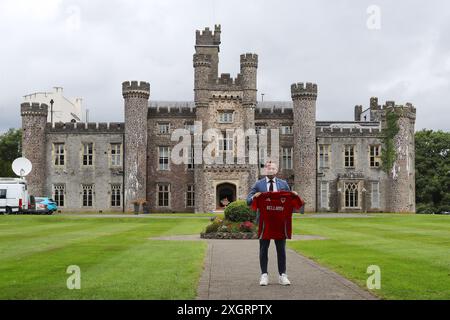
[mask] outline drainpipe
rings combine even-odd
[[[125,172],[125,128],[123,128],[122,141],[123,150],[122,159],[123,174],[122,181],[122,210],[124,214],[125,212]]]
[[[316,150],[316,160],[315,158],[316,164],[315,168],[316,174],[315,192],[315,202],[316,212],[317,212],[319,207],[318,204],[319,196],[317,192],[318,192],[318,157],[317,158],[318,152],[318,138],[316,138],[316,146],[315,144]]]

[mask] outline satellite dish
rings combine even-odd
[[[26,176],[31,172],[32,168],[32,163],[27,159],[22,157],[14,160],[12,164],[12,169],[16,175],[22,177]]]

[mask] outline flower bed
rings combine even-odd
[[[201,232],[200,237],[204,239],[257,239],[257,233],[255,232],[236,232],[232,233],[228,232],[212,232],[210,233],[202,233]]]
[[[253,221],[253,213],[248,211],[248,208],[245,201],[237,201],[230,204],[225,210],[225,215],[218,215],[212,218],[210,223],[200,235],[204,239],[257,239],[257,227]]]

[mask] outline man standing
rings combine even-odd
[[[264,192],[291,191],[288,183],[284,180],[276,178],[276,175],[278,171],[278,167],[276,163],[270,160],[267,160],[264,166],[266,177],[256,182],[251,189],[247,198],[247,204],[250,206],[254,200]],[[279,276],[279,283],[282,285],[291,285],[286,273],[286,252],[285,248],[286,244],[286,239],[281,239],[279,240],[274,240],[276,245]],[[260,285],[265,286],[269,284],[267,269],[268,267],[268,251],[270,243],[270,239],[259,239],[260,247],[259,257],[261,270]],[[257,212],[257,224],[259,220],[259,212]],[[295,195],[298,195],[294,192]]]

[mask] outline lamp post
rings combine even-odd
[[[51,108],[50,112],[51,118],[51,125],[53,128],[53,107],[54,101],[52,98],[50,101]]]

